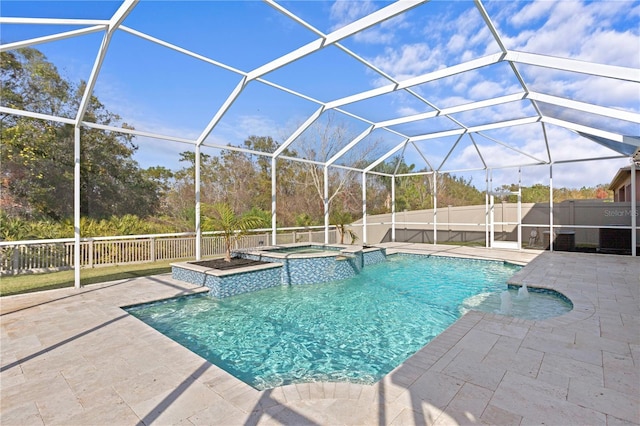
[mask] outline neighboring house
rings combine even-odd
[[[619,170],[609,185],[609,190],[614,191],[614,202],[631,202],[631,166],[620,168]],[[635,186],[636,194],[636,200],[640,201],[640,166],[635,164],[636,172],[636,182]]]

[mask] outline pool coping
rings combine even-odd
[[[261,392],[254,389],[123,312],[120,307],[199,292],[203,289],[161,275],[94,285],[79,290],[65,289],[0,298],[2,363],[0,418],[3,424],[171,423],[264,424],[436,424],[471,423],[515,424],[535,422],[562,424],[638,424],[640,393],[636,384],[640,376],[639,295],[640,261],[625,256],[538,252],[519,252],[447,246],[388,244],[385,248],[417,251],[423,254],[522,261],[528,264],[511,279],[529,286],[545,286],[567,295],[574,304],[574,311],[553,319],[533,321],[474,311],[468,313],[373,386],[344,383],[312,383],[289,385]]]
[[[339,257],[345,254],[354,254],[360,252],[366,253],[381,249],[378,247],[366,247],[357,245],[335,244],[307,243],[291,243],[278,245],[254,247],[247,249],[238,249],[233,252],[258,256],[269,254],[267,257],[279,259],[288,259],[292,258],[299,259],[304,259],[318,257]],[[286,252],[273,252],[269,250],[284,248],[290,248],[305,247],[308,246],[330,246],[338,250],[327,250],[326,252],[310,253]]]
[[[189,261],[187,262],[175,262],[170,264],[171,267],[176,267],[218,277],[225,277],[230,275],[234,275],[258,271],[276,268],[284,266],[280,263],[267,263],[222,270],[195,264]]]

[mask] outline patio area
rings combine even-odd
[[[640,425],[640,260],[635,257],[562,252],[520,251],[453,246],[388,243],[388,254],[397,251],[449,256],[497,259],[528,265],[514,276],[510,283],[555,289],[573,300],[574,310],[560,317],[539,322],[480,312],[470,312],[373,386],[344,383],[303,383],[259,392],[125,313],[120,307],[207,290],[171,278],[170,274],[100,284],[78,289],[65,289],[0,298],[0,372],[1,425],[176,424],[218,424],[223,425],[290,424],[348,425],[455,424]]]

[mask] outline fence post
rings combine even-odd
[[[150,260],[151,262],[155,262],[156,260],[155,249],[156,243],[156,239],[152,237],[150,240]]]
[[[12,263],[12,275],[14,275],[18,274],[19,270],[19,260],[20,258],[19,247],[20,246],[16,245],[13,250]]]
[[[88,251],[88,258],[89,256],[88,263],[88,267],[93,268],[94,264],[94,243],[93,239],[91,239],[89,240]]]

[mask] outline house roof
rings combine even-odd
[[[631,165],[626,167],[620,168],[612,180],[609,186],[608,190],[616,190],[628,179],[631,172]],[[640,177],[640,165],[635,164],[635,169]]]

